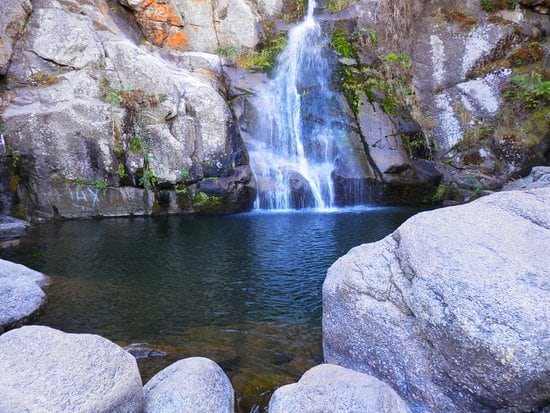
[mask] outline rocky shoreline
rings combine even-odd
[[[383,240],[355,248],[330,267],[323,288],[323,341],[325,364],[309,369],[298,383],[281,387],[272,395],[269,412],[286,412],[296,408],[306,411],[370,412],[443,411],[470,412],[542,412],[550,406],[548,332],[550,328],[548,290],[550,261],[546,251],[550,243],[550,190],[544,173],[537,168],[531,177],[514,185],[527,189],[500,192],[462,206],[445,208],[416,215]],[[159,373],[143,387],[135,359],[129,352],[102,337],[86,334],[68,334],[43,326],[25,326],[0,335],[0,371],[7,372],[0,379],[0,411],[37,411],[45,405],[50,411],[141,412],[234,412],[234,392],[229,380],[218,365],[209,359],[195,357],[178,361]],[[42,305],[46,297],[41,289],[48,278],[17,264],[1,261],[0,310],[2,329],[19,325]]]

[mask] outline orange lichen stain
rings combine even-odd
[[[178,49],[184,49],[189,43],[189,38],[187,34],[177,31],[179,32],[174,32],[170,34],[169,34],[164,43],[165,48],[166,47]]]
[[[166,22],[173,26],[182,26],[181,16],[177,13],[174,7],[171,3],[164,4],[160,4],[155,0],[153,0],[149,7],[146,9],[145,13],[148,19],[155,21]]]
[[[160,30],[154,30],[149,34],[153,36],[148,36],[153,44],[157,46],[162,46],[166,37],[164,31]]]
[[[193,3],[199,5],[203,3],[204,3],[205,0],[192,0]]]
[[[103,0],[100,0],[99,3],[99,7],[102,14],[107,17],[108,15],[108,8],[106,4]]]
[[[199,69],[200,74],[211,79],[216,80],[217,80],[217,75],[211,70],[203,68],[204,69]]]
[[[196,33],[199,33],[200,31],[200,27],[198,26],[192,26],[192,30]]]

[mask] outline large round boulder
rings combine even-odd
[[[26,326],[0,335],[0,412],[113,413],[141,413],[143,406],[143,394],[141,378],[134,357],[110,341],[100,336],[87,334],[68,334],[45,326]]]
[[[145,413],[170,413],[174,412],[187,413],[234,413],[234,391],[228,378],[223,371],[216,363],[209,359],[201,357],[192,357],[176,362],[155,375],[144,387],[145,401]]]
[[[306,413],[322,412],[343,413],[405,413],[410,412],[405,402],[398,396],[396,392],[387,385],[374,377],[334,365],[324,364],[315,367],[306,372],[297,383],[284,386],[275,391],[269,405],[269,413],[301,412]]]
[[[354,248],[330,268],[323,287],[323,347],[326,361],[376,376],[393,386],[405,399],[425,412],[535,411],[550,400],[550,270],[550,188],[502,192],[465,205],[417,214],[383,240]]]
[[[44,275],[19,264],[0,259],[0,332],[9,327],[16,325],[20,322],[25,320],[34,314],[45,302],[46,296],[41,287],[45,286],[48,282],[48,278]]]

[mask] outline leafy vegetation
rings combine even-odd
[[[357,43],[364,48],[368,42],[373,48],[376,42],[372,39],[373,32],[368,32],[361,34],[356,33],[351,35],[346,32],[335,30],[330,44],[335,51],[344,58],[355,59],[355,64],[346,64],[341,67],[341,79],[342,89],[353,111],[357,113],[361,99],[361,93],[365,94],[370,102],[377,102],[385,113],[396,115],[400,115],[398,108],[405,103],[405,97],[412,93],[409,85],[411,77],[411,66],[410,57],[405,53],[390,53],[385,55],[377,64],[370,66],[358,63]]]
[[[347,7],[356,2],[358,1],[356,0],[327,0],[325,4],[326,8],[332,12],[337,12]]]
[[[335,30],[333,34],[330,44],[333,49],[343,58],[356,58],[356,51],[352,44],[349,40],[349,34],[343,31]]]
[[[528,108],[536,108],[539,104],[546,105],[550,103],[550,80],[547,72],[542,70],[540,71],[534,71],[530,73],[513,75],[510,81],[510,85],[504,89],[503,94],[506,99],[511,100],[519,100]]]
[[[307,0],[284,0],[284,5],[283,9],[285,11],[281,17],[283,21],[287,23],[291,23],[295,22],[300,19],[305,15],[306,5]]]
[[[138,152],[142,152],[143,150],[142,141],[139,135],[134,135],[130,137],[129,146],[129,150],[131,151]]]
[[[448,197],[450,190],[445,184],[439,184],[432,196],[431,202],[438,203],[443,201],[448,198]]]
[[[480,0],[480,8],[485,11],[489,13],[507,9],[512,10],[517,6],[518,2],[517,0]]]
[[[194,195],[193,202],[193,207],[197,209],[215,209],[221,207],[223,202],[223,197],[217,196],[208,196],[205,192],[200,191]]]
[[[376,31],[372,29],[368,29],[368,33],[371,44],[372,47],[376,47],[377,43],[378,43],[378,39]]]
[[[7,157],[10,161],[10,163],[13,168],[17,168],[19,166],[20,160],[21,159],[19,154],[17,150],[13,147],[11,145],[7,145],[6,151],[6,155]]]
[[[123,162],[119,162],[117,169],[117,175],[118,175],[120,179],[124,179],[128,177],[128,175],[126,171],[125,166]]]
[[[530,42],[525,45],[517,48],[513,50],[508,59],[513,67],[518,67],[528,65],[542,60],[544,56],[544,48],[540,43],[536,42]]]
[[[216,49],[215,53],[229,60],[233,61],[240,67],[251,70],[265,71],[273,67],[277,55],[283,50],[286,45],[286,37],[283,35],[277,35],[275,36],[267,36],[260,51],[238,48],[233,46],[223,47]]]
[[[147,168],[144,172],[142,176],[139,178],[138,183],[141,187],[147,190],[156,191],[160,182],[159,178],[155,177],[151,169]]]
[[[108,93],[108,98],[110,102],[113,106],[120,106],[120,105],[122,101],[122,97],[119,90],[110,90]]]
[[[107,189],[107,183],[105,180],[97,179],[93,179],[89,181],[89,185],[90,185],[94,187],[98,190],[103,191]]]
[[[31,75],[31,78],[35,86],[49,86],[58,83],[61,79],[58,77],[48,73],[40,72],[39,73],[35,73]]]

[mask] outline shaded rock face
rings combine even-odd
[[[414,121],[407,115],[401,117],[385,113],[378,102],[371,102],[364,93],[361,98],[357,116],[357,121],[366,150],[369,156],[369,161],[375,177],[371,199],[376,202],[387,204],[397,204],[418,203],[427,201],[441,180],[441,174],[426,161],[415,161],[405,146],[405,142],[410,142],[418,139],[425,140],[421,127]]]
[[[0,376],[0,410],[8,412],[25,411],[86,412],[116,412],[139,413],[143,408],[143,393],[141,380],[135,359],[121,348],[106,339],[99,336],[87,334],[69,334],[43,326],[27,326],[6,333],[0,336],[0,368],[2,372]]]
[[[409,409],[404,401],[386,384],[373,377],[335,365],[323,364],[308,370],[297,383],[284,386],[276,390],[269,403],[269,413],[284,413],[293,411],[308,412],[361,413],[408,413]]]
[[[44,275],[28,268],[22,265],[3,260],[0,260],[0,332],[7,328],[15,326],[19,323],[25,321],[35,313],[45,304],[46,296],[42,288],[48,284],[48,278]],[[0,216],[0,229],[8,224],[4,222],[3,224]]]
[[[323,16],[326,27],[351,33],[358,47],[358,58],[374,73],[388,64],[388,59],[410,58],[410,69],[396,77],[394,71],[383,75],[378,85],[398,84],[393,93],[421,125],[427,144],[424,153],[412,153],[413,157],[433,161],[443,176],[441,189],[445,189],[448,197],[465,200],[477,197],[484,190],[499,189],[506,180],[526,175],[533,166],[548,163],[550,145],[546,98],[527,102],[518,91],[518,82],[529,82],[528,77],[546,79],[545,62],[547,58],[546,38],[550,30],[550,20],[532,10],[541,12],[543,4],[538,2],[522,2],[512,9],[496,2],[422,1],[406,1],[382,2],[366,0],[354,4],[338,13]],[[406,143],[408,132],[400,134],[381,145],[379,149],[396,147],[400,140]],[[341,59],[346,66],[354,65],[353,59]],[[380,142],[380,136],[373,134],[370,142]],[[374,32],[372,41],[363,34]],[[417,192],[426,194],[421,185]],[[379,157],[373,149],[373,159]],[[392,185],[386,185],[391,194]]]
[[[323,345],[325,361],[376,376],[393,386],[411,405],[429,412],[452,411],[456,412],[533,411],[547,405],[550,395],[548,333],[550,328],[548,287],[550,262],[546,250],[550,242],[549,187],[524,191],[511,191],[492,195],[467,205],[423,213],[411,218],[393,233],[381,241],[356,247],[330,267],[323,288]]]
[[[248,164],[248,156],[232,113],[225,100],[220,60],[217,56],[138,46],[139,30],[128,22],[125,9],[114,5],[108,9],[101,1],[92,0],[78,5],[70,5],[52,0],[37,4],[19,41],[8,72],[6,90],[3,94],[2,121],[6,129],[5,140],[18,154],[17,170],[20,200],[30,216],[49,218],[56,216],[65,217],[136,215],[167,212],[159,207],[158,190],[187,192],[192,201],[180,208],[171,209],[169,213],[202,212],[202,205],[194,199],[212,195],[199,191],[200,181],[211,178],[222,179],[226,183],[220,196],[223,206],[217,213],[250,209],[255,195],[254,182]],[[153,32],[165,23],[163,18],[170,20],[172,3],[126,2],[125,6],[147,13],[142,20],[150,23]],[[168,47],[171,39],[160,35],[158,44]]]
[[[532,166],[548,162],[549,139],[547,122],[539,114],[541,108],[527,108],[520,96],[505,97],[524,65],[530,73],[543,67],[544,53],[534,54],[523,60],[512,57],[533,47],[542,49],[545,37],[550,31],[548,19],[519,6],[515,9],[488,13],[479,10],[479,3],[433,2],[425,4],[422,14],[415,26],[415,47],[412,56],[414,63],[414,83],[421,105],[427,113],[431,113],[434,124],[432,131],[437,157],[451,164],[453,169],[442,166],[446,184],[467,189],[478,187],[493,190],[501,186],[506,180],[527,174]],[[463,185],[467,180],[475,180],[475,185]]]
[[[178,361],[155,375],[143,388],[145,395],[145,413],[202,412],[234,413],[234,392],[229,379],[218,365],[209,359],[200,357],[193,357]]]

